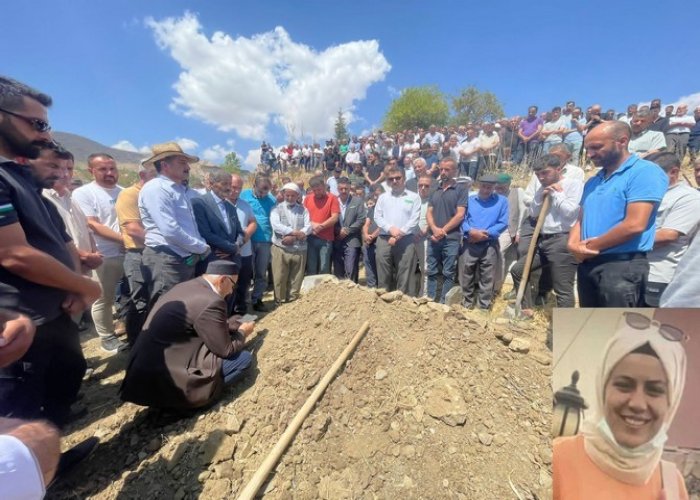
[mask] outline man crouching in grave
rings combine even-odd
[[[240,323],[240,316],[227,317],[226,297],[234,291],[240,267],[234,262],[218,260],[208,264],[204,275],[177,285],[160,297],[148,316],[143,329],[131,351],[129,362],[121,389],[121,399],[140,405],[176,412],[186,413],[191,410],[209,406],[220,396],[223,388],[241,379],[252,360],[250,352],[244,350],[246,339],[254,330],[254,322]]]

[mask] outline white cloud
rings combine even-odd
[[[395,99],[401,96],[402,92],[394,87],[390,85],[386,87],[389,94],[392,99]]]
[[[679,104],[686,104],[690,113],[692,114],[693,110],[700,105],[700,92],[696,92],[688,95],[687,96],[683,96],[672,102],[662,102],[662,108],[668,105],[673,105],[675,110]],[[651,101],[640,102],[639,105],[649,105]],[[663,108],[662,111],[663,114]]]
[[[178,138],[174,140],[184,151],[189,152],[194,152],[198,148],[199,144],[195,141],[191,139],[187,138]]]
[[[253,149],[249,150],[246,156],[243,161],[243,164],[246,169],[253,172],[260,162],[261,148],[256,148],[258,149]]]
[[[134,144],[127,140],[120,140],[115,144],[111,146],[112,148],[119,149],[124,151],[141,153],[146,154],[151,153],[151,148],[145,145],[138,149]]]
[[[293,41],[283,27],[248,37],[234,37],[222,32],[216,32],[208,39],[196,15],[186,12],[182,18],[167,18],[159,21],[149,18],[145,22],[153,31],[157,44],[169,53],[183,70],[174,86],[176,93],[170,108],[213,125],[223,131],[234,131],[243,138],[259,140],[265,138],[269,123],[280,124],[290,135],[327,137],[331,135],[337,110],[344,109],[347,120],[352,121],[355,102],[364,98],[369,86],[383,79],[391,67],[380,51],[377,40],[355,41],[329,47],[321,51]]]
[[[202,151],[201,156],[203,159],[214,163],[218,163],[223,161],[227,154],[229,154],[233,149],[216,144]]]

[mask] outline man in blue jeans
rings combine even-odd
[[[267,271],[271,258],[271,247],[272,229],[270,221],[270,214],[276,203],[276,198],[270,194],[271,182],[269,176],[257,175],[254,181],[254,188],[241,191],[240,198],[250,206],[257,223],[257,227],[251,238],[253,249],[253,265],[254,281],[251,299],[254,311],[265,311],[266,307],[261,300],[267,287]]]
[[[462,235],[460,227],[465,215],[468,199],[468,191],[464,185],[456,183],[457,165],[453,159],[445,158],[439,163],[440,181],[440,187],[430,196],[426,218],[431,233],[428,244],[427,271],[427,295],[431,300],[435,300],[437,296],[437,279],[439,266],[442,265],[443,281],[439,301],[444,304],[446,294],[452,287],[454,283],[457,261]]]

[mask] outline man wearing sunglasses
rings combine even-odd
[[[61,427],[70,419],[70,405],[75,401],[86,367],[80,344],[77,326],[69,317],[86,309],[101,293],[99,285],[79,273],[79,256],[55,207],[41,197],[40,190],[28,166],[17,163],[16,159],[33,159],[38,157],[41,149],[52,143],[47,120],[47,107],[51,105],[51,98],[9,78],[0,77],[0,305],[28,315],[36,325],[36,335],[31,347],[19,360],[0,371],[0,416],[9,415],[19,418],[47,418]]]
[[[255,325],[251,322],[241,323],[239,315],[228,318],[226,298],[234,292],[240,266],[234,261],[217,260],[209,263],[204,275],[176,285],[161,297],[149,314],[133,349],[121,389],[122,399],[141,405],[175,411],[189,410],[208,406],[221,394],[223,387],[234,383],[244,375],[252,360],[250,352],[244,350],[246,340],[252,333]]]
[[[405,188],[405,178],[401,169],[396,167],[387,169],[385,174],[391,190],[380,195],[376,205],[374,214],[376,223],[380,231],[376,246],[376,256],[378,280],[378,286],[388,291],[399,290],[406,294],[411,294],[412,288],[411,280],[413,276],[417,259],[414,238],[414,234],[418,232],[418,227],[420,218],[421,200],[419,195]]]

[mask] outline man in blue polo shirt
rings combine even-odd
[[[645,254],[652,249],[654,241],[656,212],[668,186],[668,177],[657,165],[629,153],[628,145],[631,134],[630,128],[625,122],[613,121],[603,123],[593,129],[586,135],[585,145],[589,158],[602,169],[585,184],[579,218],[570,233],[568,248],[580,263],[578,270],[578,285],[579,303],[581,307],[643,307],[643,293],[650,267]]]
[[[262,298],[267,286],[267,270],[271,259],[272,231],[270,216],[272,210],[276,203],[276,198],[270,194],[272,183],[268,176],[256,175],[253,188],[242,191],[239,198],[248,203],[253,211],[254,216],[257,222],[257,228],[251,238],[253,249],[253,274],[254,281],[251,299],[254,311],[266,312],[266,307],[263,303]]]

